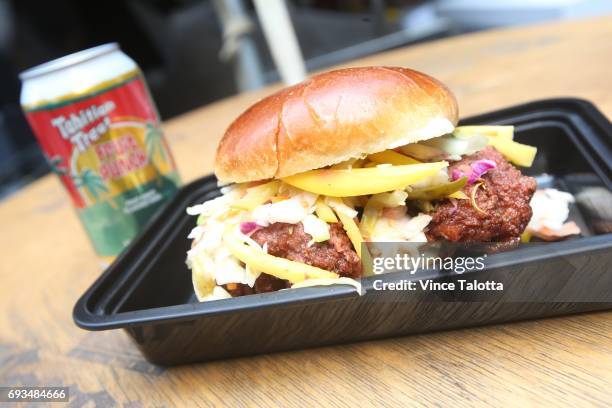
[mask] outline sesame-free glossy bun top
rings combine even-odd
[[[230,125],[218,146],[215,161],[215,173],[221,182],[242,182],[284,177],[310,170],[324,167],[350,159],[450,133],[458,121],[458,110],[455,97],[441,82],[420,72],[400,67],[363,67],[336,70],[319,74],[301,83],[284,89],[257,102],[244,112]]]

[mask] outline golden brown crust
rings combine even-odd
[[[451,131],[458,119],[457,104],[453,95],[442,83],[420,72],[398,67],[365,67],[344,69],[319,74],[306,81],[263,99],[238,117],[227,130],[217,150],[215,169],[217,177],[223,182],[240,182],[287,176],[309,170],[323,167],[355,157],[438,136]]]
[[[217,147],[215,163],[215,173],[219,180],[230,182],[240,182],[271,178],[275,176],[278,168],[278,160],[276,151],[277,145],[276,136],[278,131],[280,115],[279,108],[284,101],[287,90],[283,90],[259,101],[248,109],[231,124]]]

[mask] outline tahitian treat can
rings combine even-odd
[[[98,254],[110,259],[121,252],[163,204],[174,195],[180,184],[176,166],[160,127],[160,119],[142,73],[136,63],[119,49],[117,44],[111,43],[78,52],[27,70],[19,75],[22,82],[21,105],[53,172],[58,175],[69,194],[79,217]]]

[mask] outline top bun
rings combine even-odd
[[[400,67],[362,67],[336,70],[316,75],[310,79],[282,90],[256,103],[239,116],[229,127],[218,145],[215,162],[215,174],[221,182],[243,182],[284,177],[338,163],[353,158],[440,136],[452,132],[458,120],[458,109],[455,97],[441,82],[420,72]]]

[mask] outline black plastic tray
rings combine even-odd
[[[362,280],[366,295],[360,296],[348,286],[307,288],[255,295],[198,304],[193,293],[191,275],[184,262],[190,243],[186,237],[196,221],[185,213],[185,207],[218,196],[215,177],[208,176],[186,185],[148,227],[76,302],[73,314],[76,325],[88,330],[125,329],[150,362],[169,365],[425,332],[612,308],[612,234],[599,234],[594,230],[591,217],[578,206],[572,206],[570,217],[582,226],[583,236],[568,241],[532,246],[489,256],[486,270],[451,276],[433,272],[431,278],[442,280],[464,279],[493,280],[505,283],[505,292],[484,298],[447,293],[372,290],[373,279],[392,282],[416,277],[403,273],[392,273]],[[539,181],[576,193],[585,185],[599,185],[611,190],[612,125],[592,104],[578,99],[554,99],[534,102],[466,119],[462,124],[512,124],[516,126],[516,139],[539,147],[538,158],[528,173],[541,176]]]

